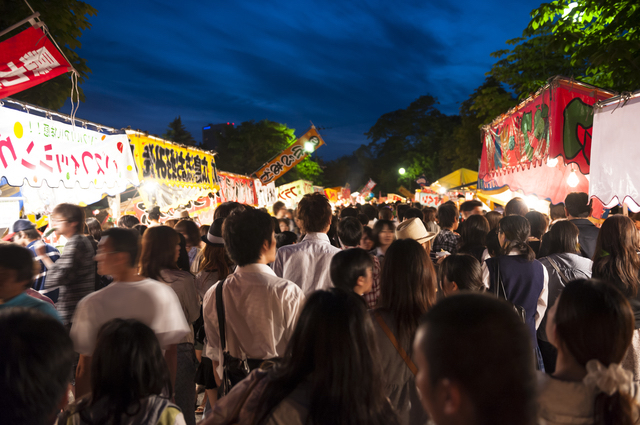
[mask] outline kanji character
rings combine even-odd
[[[27,53],[20,58],[23,63],[25,68],[30,71],[33,71],[34,76],[44,75],[60,65],[53,55],[48,51],[46,47],[41,48]]]
[[[11,70],[7,72],[0,71],[0,86],[7,87],[23,83],[30,80],[25,74],[28,71],[23,67],[16,67],[13,62],[8,62],[7,67]]]

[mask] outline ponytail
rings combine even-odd
[[[501,255],[509,255],[511,251],[516,250],[518,253],[518,255],[522,255],[526,257],[528,261],[533,261],[536,257],[535,253],[531,247],[525,242],[518,240],[507,240],[505,244],[501,249]]]
[[[634,400],[628,394],[617,392],[610,396],[607,393],[603,392],[596,396],[594,406],[594,425],[631,425],[635,424],[634,415],[636,404]]]

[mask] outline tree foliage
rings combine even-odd
[[[97,14],[97,10],[85,2],[74,0],[58,0],[54,2],[45,0],[29,0],[33,10],[40,13],[40,19],[44,21],[51,34],[75,69],[79,72],[78,84],[84,83],[91,72],[85,60],[79,56],[78,51],[81,47],[79,39],[84,31],[91,28],[88,18]],[[66,73],[27,90],[14,94],[13,98],[54,110],[60,109],[71,94],[71,83],[70,74]],[[0,29],[5,29],[31,15],[31,11],[23,0],[2,0],[0,4]],[[17,29],[2,37],[0,42],[15,35],[30,25],[26,24],[21,28]],[[84,102],[84,94],[79,86],[80,100]]]
[[[173,142],[185,145],[194,146],[196,145],[196,141],[191,134],[186,128],[182,122],[180,116],[178,116],[169,124],[167,131],[161,136],[165,139],[173,141]]]

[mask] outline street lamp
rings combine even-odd
[[[400,175],[404,175],[406,172],[407,171],[403,168],[400,168],[398,171]]]

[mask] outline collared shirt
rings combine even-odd
[[[94,250],[92,244],[86,236],[79,234],[74,234],[67,242],[60,257],[47,272],[47,277],[44,288],[48,291],[59,288],[59,294],[55,305],[64,324],[67,325],[71,322],[76,306],[80,300],[94,291],[96,282],[96,267],[94,259]]]
[[[332,246],[328,237],[325,233],[308,233],[300,243],[281,247],[277,253],[273,269],[276,275],[285,279],[292,281],[298,285],[307,296],[314,291],[333,287],[330,275],[330,264],[333,257],[340,249]]]
[[[32,288],[38,291],[45,289],[45,281],[46,277],[47,269],[42,261],[40,255],[39,257],[35,250],[35,244],[40,240],[36,240],[31,242],[26,247],[31,250],[35,258],[35,259],[39,261],[41,267],[40,272],[36,277]],[[60,252],[56,248],[49,244],[44,243],[46,250],[46,255],[55,263],[60,257]]]
[[[174,344],[178,344],[190,331],[177,295],[168,285],[151,279],[145,279],[137,282],[113,282],[108,286],[84,298],[78,305],[74,316],[70,334],[74,344],[75,351],[84,355],[92,355],[94,350],[99,329],[107,322],[115,318],[128,319],[137,319],[151,328],[158,338],[161,348],[165,349]]]
[[[305,299],[302,290],[292,282],[278,277],[267,265],[257,263],[239,267],[225,279],[222,291],[225,315],[226,350],[233,356],[238,358],[265,359],[283,356],[287,345],[292,335]],[[206,355],[213,360],[220,362],[218,369],[219,376],[222,376],[222,354],[215,291],[220,283],[217,283],[206,292],[203,302],[203,318],[208,345]]]
[[[430,255],[433,262],[437,262],[436,252],[446,251],[452,254],[457,254],[457,246],[460,239],[459,235],[447,229],[442,229],[438,234],[434,240],[433,246]]]

